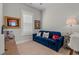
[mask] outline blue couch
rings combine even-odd
[[[41,36],[37,36],[37,34],[33,34],[33,40],[37,42],[50,48],[58,52],[59,50],[63,45],[64,40],[64,36],[63,35],[62,37],[60,32],[50,31],[39,31],[41,32]],[[52,35],[55,34],[56,34],[60,36],[60,38],[56,40],[52,39]],[[46,38],[42,37],[42,36],[44,32],[49,32],[49,38]]]

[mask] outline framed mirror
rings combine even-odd
[[[20,18],[13,17],[7,16],[5,16],[4,19],[4,24],[6,28],[20,28],[20,23],[21,25],[20,21]]]

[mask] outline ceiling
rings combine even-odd
[[[43,10],[52,4],[50,3],[26,3],[26,5],[33,7],[40,10]]]
[[[66,6],[75,7],[79,6],[79,3],[24,3],[27,5],[31,7],[35,8],[39,10],[43,10],[48,7],[50,6],[53,7],[57,7],[58,5],[58,7],[62,6],[60,7]]]

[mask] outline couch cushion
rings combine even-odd
[[[40,39],[42,37],[40,36],[35,36],[35,39]]]
[[[49,38],[46,40],[53,42],[54,42],[56,41]]]

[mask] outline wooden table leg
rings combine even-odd
[[[70,49],[70,51],[69,55],[73,55],[73,51],[74,53],[73,49]]]

